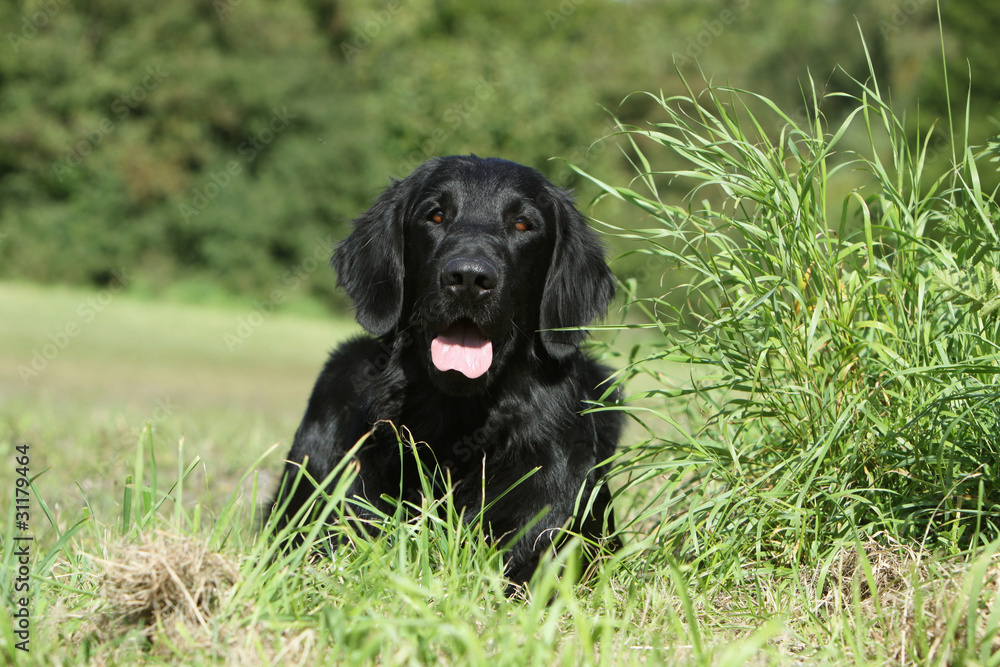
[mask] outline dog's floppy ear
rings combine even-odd
[[[393,330],[399,320],[402,308],[404,267],[403,242],[403,223],[410,186],[407,178],[395,182],[380,196],[371,208],[355,220],[352,233],[337,246],[331,262],[337,273],[338,281],[353,302],[357,321],[372,335],[381,336]]]
[[[614,278],[605,260],[603,245],[576,209],[566,192],[550,185],[545,191],[557,229],[554,251],[542,295],[540,316],[541,340],[547,352],[556,359],[565,359],[576,350],[586,333],[582,331],[555,331],[551,330],[572,327],[582,327],[603,316],[615,292]]]

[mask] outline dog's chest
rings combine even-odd
[[[455,472],[480,468],[483,458],[500,454],[511,436],[511,424],[505,416],[466,401],[451,401],[443,410],[441,405],[432,407],[425,404],[426,399],[414,401],[405,405],[400,418],[400,422],[417,443],[421,443],[418,450],[431,458],[426,462]]]

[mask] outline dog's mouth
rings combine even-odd
[[[475,379],[488,372],[493,360],[493,346],[491,341],[475,323],[466,319],[461,319],[448,326],[433,338],[430,345],[432,363],[438,370],[443,372],[451,370],[458,371],[470,379]]]

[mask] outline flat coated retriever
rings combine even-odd
[[[483,524],[488,539],[503,542],[521,534],[507,554],[506,574],[513,583],[527,583],[545,550],[552,548],[564,526],[596,542],[614,530],[610,493],[601,481],[621,431],[621,414],[613,409],[581,414],[601,397],[610,371],[584,356],[579,346],[586,333],[578,329],[604,314],[615,289],[601,244],[567,196],[536,170],[500,159],[454,156],[430,159],[390,186],[354,224],[353,232],[336,248],[332,262],[341,284],[354,303],[357,321],[372,335],[350,340],[333,351],[318,379],[292,446],[275,505],[280,530],[316,489],[300,472],[302,461],[311,480],[323,481],[365,433],[374,430],[355,455],[356,476],[345,497],[364,500],[350,509],[362,520],[391,509],[381,496],[420,503],[421,485],[412,453],[401,457],[395,427],[407,429],[417,443],[416,454],[427,468],[451,475],[455,503],[471,519],[486,506]]]

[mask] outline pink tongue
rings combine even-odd
[[[492,342],[481,335],[477,327],[469,323],[457,322],[431,341],[431,357],[436,368],[441,371],[457,370],[472,380],[486,373],[492,363]]]

